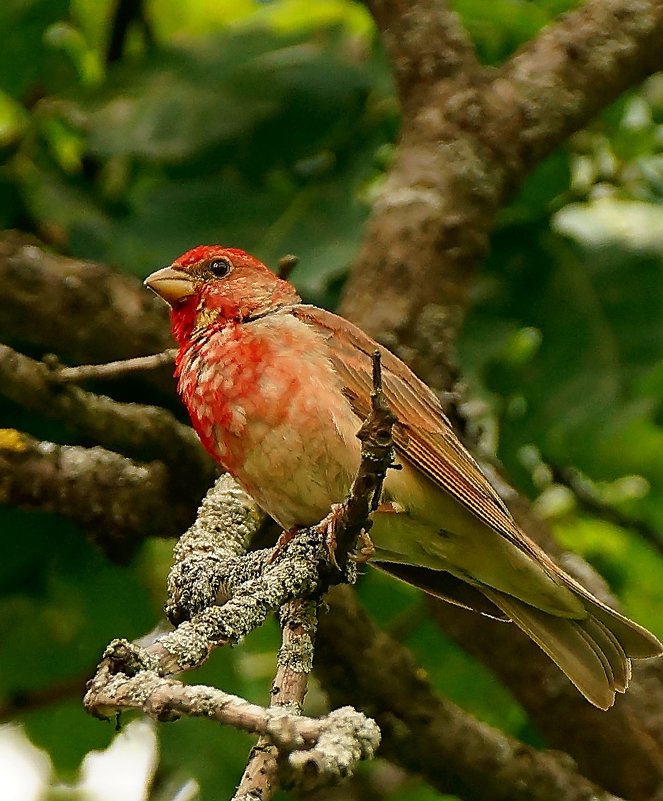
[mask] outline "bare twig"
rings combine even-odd
[[[57,383],[79,383],[89,380],[108,380],[120,378],[134,372],[143,372],[153,370],[173,362],[177,353],[177,349],[172,348],[157,354],[93,365],[80,365],[72,367],[60,367],[52,370],[51,380]]]
[[[279,259],[277,273],[278,277],[284,280],[288,280],[292,272],[299,262],[299,257],[293,254],[287,254]]]
[[[320,525],[324,526],[332,522],[334,527],[334,549],[333,558],[337,566],[342,570],[362,530],[366,530],[369,514],[377,509],[385,476],[388,469],[399,469],[399,466],[393,464],[394,452],[391,432],[396,419],[389,408],[382,390],[382,382],[380,353],[377,349],[372,355],[373,367],[373,389],[371,395],[371,410],[356,436],[362,441],[361,463],[351,486],[347,500],[335,508],[329,517]]]
[[[118,0],[111,27],[110,39],[106,56],[106,64],[111,64],[120,60],[124,51],[125,44],[128,33],[133,23],[138,24],[143,32],[146,42],[151,43],[153,38],[149,21],[145,13],[143,0]]]

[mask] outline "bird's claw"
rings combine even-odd
[[[336,557],[338,524],[344,510],[343,504],[333,504],[329,514],[321,521],[320,526],[329,560],[338,571],[342,570]],[[361,564],[365,563],[373,557],[375,550],[372,540],[366,531],[362,530],[357,539],[357,548],[347,556],[353,562]]]
[[[298,530],[297,526],[290,529],[282,531],[282,532],[277,541],[272,552],[269,556],[266,563],[268,566],[273,564],[281,555],[288,544],[294,538]]]
[[[337,538],[336,534],[338,526],[338,522],[343,508],[342,504],[333,504],[329,513],[320,523],[320,528],[324,538],[324,542],[330,562],[338,571],[342,570],[336,558]]]
[[[357,564],[366,564],[374,555],[376,550],[370,535],[364,530],[362,530],[357,539],[357,547],[349,556],[350,560]]]

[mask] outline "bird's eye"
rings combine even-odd
[[[210,262],[208,269],[215,277],[220,278],[227,276],[231,270],[232,266],[230,262],[226,259],[218,259]]]

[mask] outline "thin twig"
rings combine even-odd
[[[177,348],[171,348],[160,353],[100,364],[82,365],[71,367],[61,367],[54,369],[51,374],[51,380],[57,383],[79,383],[89,380],[110,380],[124,377],[128,374],[153,370],[173,362],[177,353]]]
[[[372,355],[373,365],[373,387],[371,395],[371,410],[356,436],[362,441],[362,460],[349,492],[347,500],[336,508],[323,524],[329,525],[331,517],[335,528],[335,544],[334,557],[337,565],[343,568],[362,531],[370,527],[367,523],[370,513],[378,508],[383,483],[387,470],[400,468],[392,462],[394,457],[392,434],[392,429],[396,419],[388,406],[382,390],[381,363],[380,351],[376,350]]]

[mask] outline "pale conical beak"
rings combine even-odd
[[[184,273],[171,267],[166,267],[154,272],[145,279],[144,284],[158,295],[170,305],[174,306],[194,293],[194,285],[190,278]]]

